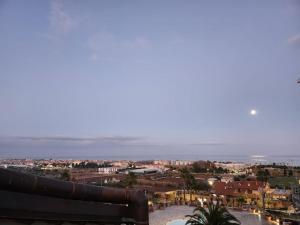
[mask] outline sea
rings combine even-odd
[[[300,166],[300,155],[202,155],[194,154],[190,155],[186,154],[175,155],[170,154],[166,155],[158,155],[146,156],[142,155],[140,156],[136,155],[132,156],[118,156],[112,157],[114,156],[107,157],[107,159],[117,159],[140,160],[190,160],[194,161],[201,160],[207,160],[221,162],[234,162],[238,163],[261,164],[270,164],[274,163],[279,164],[293,166]]]
[[[129,160],[133,161],[150,160],[192,160],[190,161],[207,160],[221,162],[233,162],[237,163],[260,164],[273,164],[273,163],[291,166],[300,166],[300,155],[233,155],[229,154],[219,155],[213,154],[215,155],[203,154],[171,154],[149,155],[139,155],[135,154],[135,155],[130,154],[128,155],[109,155],[89,156],[85,155],[79,156],[61,156],[57,155],[49,156],[45,157],[45,158],[50,159],[66,159],[97,160]],[[36,159],[44,157],[33,157]]]

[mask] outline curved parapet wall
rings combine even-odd
[[[71,182],[61,181],[22,173],[5,169],[0,169],[0,194],[10,196],[11,199],[7,199],[9,202],[20,201],[8,207],[8,203],[0,203],[0,217],[5,217],[2,212],[1,208],[4,209],[11,207],[8,211],[18,211],[18,204],[21,208],[21,200],[29,201],[27,205],[30,212],[30,199],[36,203],[38,203],[37,199],[43,199],[47,202],[51,203],[55,210],[55,204],[60,204],[60,202],[70,205],[82,204],[86,207],[93,207],[93,205],[102,208],[99,213],[95,215],[100,221],[102,216],[108,224],[109,220],[105,215],[105,213],[114,221],[120,221],[120,223],[126,224],[129,220],[128,224],[145,225],[149,225],[148,212],[148,202],[146,196],[142,191],[126,189],[122,189],[103,187],[99,187],[91,185],[79,184]],[[51,212],[53,211],[44,209],[44,211]],[[84,218],[84,209],[81,213]],[[34,215],[35,210],[36,209],[31,209]],[[115,210],[113,214],[109,211]],[[13,199],[12,198],[19,196],[19,198]],[[23,207],[21,211],[27,209]],[[80,211],[76,213],[81,215]],[[58,214],[61,212],[56,212],[54,213]],[[40,205],[45,204],[41,202]]]

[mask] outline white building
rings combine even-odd
[[[225,176],[221,178],[221,182],[228,183],[234,181],[233,177],[231,176]]]
[[[219,162],[215,163],[216,168],[217,167],[220,167],[224,169],[228,169],[230,171],[237,173],[239,173],[249,167],[249,165],[244,163],[233,163],[235,162],[227,163],[220,163]]]
[[[103,168],[98,168],[98,173],[101,174],[110,174],[115,173],[119,170],[117,169],[121,169],[118,167],[101,167]]]

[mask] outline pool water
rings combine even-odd
[[[185,225],[185,215],[189,215],[193,214],[194,207],[184,206],[171,206],[163,210],[157,210],[149,214],[149,224],[152,225]],[[275,225],[272,223],[267,221],[262,217],[258,215],[252,214],[248,212],[244,211],[236,211],[228,210],[241,221],[241,225]]]
[[[260,216],[248,213],[249,212],[236,212],[234,211],[230,213],[232,213],[240,220],[242,225],[269,225],[272,223],[265,221],[267,220],[262,219]],[[186,221],[186,220],[181,219],[177,219],[167,223],[167,225],[185,225]]]
[[[166,224],[169,225],[185,225],[186,221],[187,220],[180,219],[176,219],[178,220],[174,220]]]

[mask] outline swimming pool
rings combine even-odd
[[[174,220],[172,221],[167,223],[167,225],[185,225],[186,221],[187,220],[180,219],[176,219],[178,220]]]
[[[162,210],[157,210],[149,215],[149,219],[150,225],[185,225],[185,215],[191,215],[193,212],[194,207],[184,206],[172,206]],[[272,223],[267,221],[262,217],[261,216],[244,211],[234,211],[230,210],[230,212],[234,215],[240,220],[242,225],[273,225]]]

